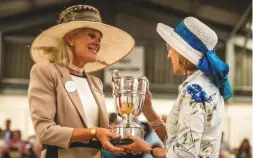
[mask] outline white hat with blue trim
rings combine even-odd
[[[211,81],[215,83],[224,99],[229,99],[232,95],[232,90],[228,78],[229,66],[218,57],[215,52],[215,47],[218,41],[217,34],[210,28],[199,20],[193,17],[187,17],[174,29],[161,23],[157,24],[157,31],[162,38],[174,49],[184,57],[197,66],[197,68],[203,72],[208,76],[209,76]]]
[[[209,51],[214,49],[218,41],[218,38],[216,33],[210,28],[199,20],[193,17],[187,17],[174,29],[164,24],[160,23],[158,23],[157,27],[157,31],[162,38],[174,49],[183,56],[191,62],[196,65],[198,65],[199,61],[202,57],[203,53],[198,50],[197,49],[192,47],[193,46],[188,43],[192,40],[190,34],[194,35],[206,46]],[[186,30],[191,32],[187,33]]]

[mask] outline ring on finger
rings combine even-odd
[[[137,152],[132,152],[133,155],[137,155]]]
[[[132,151],[130,150],[126,150],[127,153],[132,153]]]

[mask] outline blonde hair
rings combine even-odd
[[[55,53],[55,57],[53,61],[52,62],[62,65],[66,66],[67,65],[71,62],[69,61],[72,61],[73,57],[73,51],[71,50],[69,45],[65,39],[66,38],[62,38],[62,39],[59,46],[58,52]]]
[[[58,47],[48,47],[46,46],[34,48],[38,51],[42,51],[43,52],[39,54],[43,54],[43,58],[51,63],[54,63],[59,64],[65,66],[66,66],[72,61],[73,57],[73,52],[70,45],[66,40],[65,37],[67,36],[64,36],[61,40]],[[87,28],[80,28],[82,29],[78,29],[71,31],[68,33],[66,34],[73,35],[77,35],[81,32],[85,30]]]
[[[51,63],[54,63],[66,66],[66,65],[70,64],[69,63],[73,58],[73,53],[69,46],[64,38],[62,39],[61,39],[60,43],[57,49],[57,47],[44,46],[38,47],[35,48],[41,56],[43,56],[44,61],[47,61]]]
[[[175,52],[177,53],[174,53],[178,56],[179,60],[179,64],[183,66],[186,70],[192,71],[193,70],[197,70],[197,66],[192,63],[184,57],[179,53],[176,51]]]

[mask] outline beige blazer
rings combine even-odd
[[[66,67],[55,64],[43,63],[37,63],[32,68],[30,76],[30,81],[28,93],[30,112],[36,135],[40,143],[62,147],[58,151],[58,158],[101,158],[101,150],[89,148],[69,148],[70,139],[74,128],[86,128],[86,123],[84,109],[81,103],[77,90],[73,92],[68,92],[65,88],[65,83],[68,81],[72,81],[71,75]],[[89,85],[99,108],[99,127],[109,128],[108,114],[106,110],[104,94],[103,93],[101,81],[97,78],[86,74]],[[45,157],[46,150],[42,150],[42,157]]]

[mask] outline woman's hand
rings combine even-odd
[[[135,136],[133,136],[129,133],[127,133],[128,138],[132,140],[134,142],[128,145],[120,145],[119,147],[123,148],[127,151],[131,152],[132,153],[138,153],[136,154],[145,153],[149,153],[151,146],[151,145],[146,142],[142,139],[139,138]]]
[[[96,128],[96,132],[95,137],[98,141],[99,140],[102,145],[104,149],[118,155],[122,155],[120,154],[126,155],[126,152],[124,152],[124,149],[119,147],[113,146],[110,142],[111,139],[120,138],[120,136],[115,133],[111,132],[109,129],[101,128]]]

